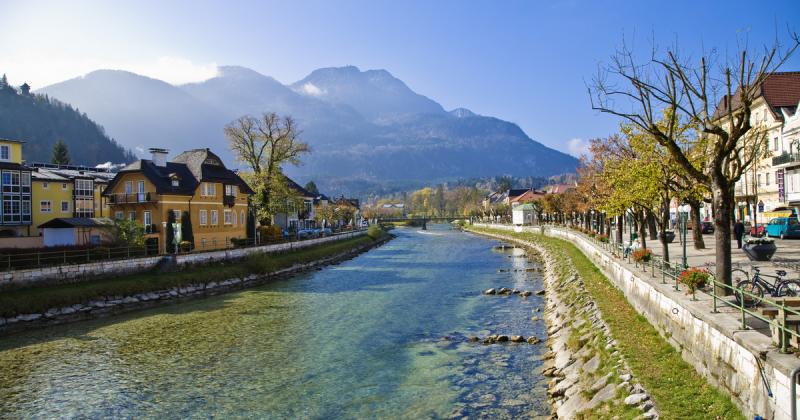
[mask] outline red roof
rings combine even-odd
[[[800,101],[800,72],[777,72],[767,76],[755,98],[764,96],[763,97],[776,118],[780,119],[784,118],[778,108],[787,107],[794,109]],[[728,110],[729,99],[727,96],[722,98],[714,114],[714,118],[718,118]],[[737,90],[732,99],[732,106],[735,110],[739,105],[739,95]]]

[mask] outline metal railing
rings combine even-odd
[[[143,192],[139,193],[122,193],[110,194],[106,195],[109,204],[120,204],[143,203],[148,203],[154,201],[153,197],[154,193],[148,192]]]
[[[800,162],[800,153],[784,153],[780,155],[772,158],[772,165],[775,166],[790,163]]]

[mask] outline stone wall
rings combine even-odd
[[[70,283],[77,282],[101,276],[127,274],[150,270],[164,260],[168,261],[173,258],[175,265],[198,264],[216,261],[239,259],[255,253],[271,253],[286,252],[291,250],[349,238],[366,234],[365,230],[300,241],[244,248],[232,249],[184,254],[173,256],[159,256],[103,261],[91,263],[56,266],[32,269],[6,271],[0,274],[0,290],[36,285]]]
[[[748,418],[759,415],[766,419],[791,419],[791,407],[789,374],[800,362],[796,356],[779,353],[770,338],[760,332],[741,329],[740,323],[729,313],[712,313],[709,302],[693,301],[682,292],[677,292],[668,284],[661,284],[660,279],[652,279],[649,274],[639,272],[598,247],[582,234],[568,229],[549,227],[542,229],[538,227],[515,228],[510,226],[490,225],[476,225],[507,230],[542,232],[548,236],[566,240],[577,246],[625,295],[627,299],[681,354],[684,360],[693,365],[708,381],[727,393]]]

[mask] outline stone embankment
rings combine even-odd
[[[632,374],[622,355],[616,348],[616,342],[595,303],[589,295],[583,291],[583,280],[563,256],[555,255],[536,243],[519,240],[508,236],[478,232],[478,233],[520,245],[539,255],[545,268],[545,319],[548,325],[548,344],[550,351],[545,354],[546,361],[544,375],[551,378],[548,389],[555,417],[567,419],[612,411],[638,414],[639,418],[659,418],[659,413],[648,393]]]
[[[42,313],[31,313],[8,317],[0,317],[0,335],[30,329],[111,315],[169,303],[177,300],[204,297],[255,286],[277,279],[289,277],[305,272],[319,269],[323,266],[334,264],[351,258],[391,240],[392,236],[387,236],[382,239],[356,247],[338,254],[306,264],[296,264],[290,267],[262,275],[256,274],[205,283],[201,283],[125,296],[109,296],[74,305],[48,309]]]

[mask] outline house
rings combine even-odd
[[[54,218],[36,227],[42,232],[43,242],[44,247],[61,246],[73,246],[98,245],[111,242],[113,239],[113,230],[114,222],[109,218],[100,218],[79,217],[75,218]]]
[[[32,169],[33,213],[33,225],[31,231],[31,236],[40,236],[41,232],[38,226],[56,218],[99,218],[111,216],[108,204],[102,197],[102,193],[116,174],[109,169],[102,169],[71,165],[59,165],[40,163],[33,163],[29,165]]]
[[[575,185],[563,184],[554,184],[546,186],[544,190],[546,194],[562,194],[577,187]]]
[[[116,219],[127,218],[145,226],[147,244],[164,252],[175,246],[182,238],[180,227],[183,215],[188,213],[191,224],[195,248],[210,249],[227,247],[232,238],[245,238],[249,196],[254,192],[234,171],[225,167],[221,159],[208,149],[193,149],[182,153],[167,162],[167,149],[153,148],[151,160],[142,159],[132,163],[121,169],[110,182],[103,193],[108,203],[111,215]],[[166,244],[168,214],[174,213],[176,224],[175,244]]]
[[[535,209],[533,205],[525,203],[527,204],[520,204],[516,206],[512,209],[512,223],[517,226],[524,225],[532,225],[535,219]]]
[[[0,238],[11,238],[31,236],[32,210],[31,168],[22,164],[22,141],[0,138],[0,169],[1,173],[0,180],[0,198],[2,202],[0,209]],[[0,247],[16,247],[17,245],[4,240],[0,240]]]
[[[293,231],[315,227],[315,217],[314,200],[321,196],[316,196],[286,176],[288,189],[296,196],[297,200],[290,200],[287,204],[285,212],[279,213],[273,215],[273,223],[285,230]]]
[[[507,203],[513,207],[523,204],[530,203],[544,196],[544,193],[535,191],[532,187],[528,189],[513,189],[509,191],[507,199]]]
[[[485,210],[489,210],[491,207],[502,204],[506,203],[508,196],[508,190],[504,191],[498,192],[493,192],[486,196],[482,202],[482,205]]]
[[[334,226],[338,227],[350,225],[354,223],[360,223],[360,200],[353,198],[345,198],[343,195],[339,198],[334,200],[330,203],[334,208],[335,219],[333,222]]]
[[[793,123],[792,117],[796,115],[800,98],[800,72],[776,72],[769,75],[759,87],[751,108],[750,122],[754,131],[763,131],[767,137],[767,149],[764,157],[757,162],[743,175],[734,188],[736,199],[736,216],[741,220],[760,223],[767,223],[764,213],[789,205],[787,175],[794,174],[800,160],[794,155],[798,149],[792,144],[797,138],[797,131],[792,129]],[[714,119],[722,119],[730,109],[736,109],[740,106],[738,92],[731,97],[726,96],[722,98],[715,111]]]

